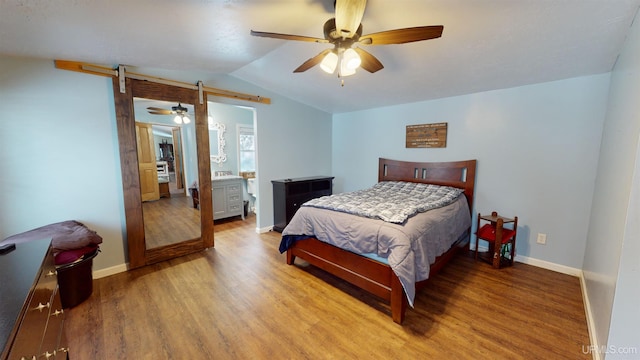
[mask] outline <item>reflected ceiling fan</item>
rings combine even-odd
[[[178,124],[187,124],[191,122],[190,118],[188,116],[188,109],[182,106],[179,102],[178,105],[170,108],[172,110],[155,107],[147,107],[147,111],[151,114],[156,115],[176,115],[174,118],[174,122]]]
[[[400,44],[433,39],[441,36],[443,31],[443,25],[403,28],[362,35],[362,26],[361,22],[366,6],[366,0],[336,0],[334,4],[335,8],[335,16],[324,23],[324,38],[320,38],[276,33],[255,31],[251,30],[251,35],[271,38],[333,44],[335,48],[325,50],[311,58],[295,69],[294,73],[303,72],[318,64],[326,73],[334,73],[338,68],[338,77],[353,75],[359,66],[371,73],[375,73],[384,67],[376,57],[355,45],[377,45]]]

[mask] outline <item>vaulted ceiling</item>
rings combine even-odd
[[[362,23],[365,34],[393,29],[426,25],[444,25],[443,36],[437,39],[399,45],[370,46],[365,48],[384,64],[384,69],[372,74],[362,70],[344,79],[344,87],[336,75],[325,74],[318,66],[301,73],[292,73],[296,67],[332,45],[254,37],[250,36],[250,29],[323,38],[323,23],[334,15],[333,0],[181,0],[109,0],[7,0],[0,2],[0,54],[41,58],[73,60],[101,64],[184,70],[228,75],[331,113],[337,113],[459,95],[608,72],[612,69],[640,4],[637,0],[368,0]]]

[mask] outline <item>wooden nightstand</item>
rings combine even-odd
[[[512,266],[514,260],[518,217],[508,218],[499,215],[495,211],[488,215],[484,215],[478,214],[477,223],[475,255],[476,259],[480,258],[492,264],[494,268],[499,268],[507,265]],[[489,252],[479,253],[478,249],[480,240],[488,241]],[[481,222],[488,222],[481,227]],[[505,227],[505,224],[511,224],[510,227]]]

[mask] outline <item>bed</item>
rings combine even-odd
[[[476,164],[476,160],[432,163],[426,162],[408,162],[379,158],[378,183],[389,182],[405,182],[446,186],[461,189],[461,194],[456,201],[442,209],[436,209],[411,216],[402,224],[382,225],[377,226],[389,228],[397,234],[404,232],[404,227],[423,226],[414,224],[420,221],[429,213],[440,214],[441,219],[446,219],[447,214],[453,214],[450,209],[455,205],[457,213],[464,212],[464,226],[457,224],[460,231],[455,236],[450,229],[445,249],[441,243],[437,254],[430,253],[426,270],[408,283],[406,274],[401,271],[399,277],[394,270],[398,265],[374,255],[365,255],[336,246],[320,240],[324,235],[303,233],[295,234],[307,220],[303,217],[318,216],[320,220],[329,222],[338,221],[340,217],[351,217],[345,220],[351,224],[375,220],[331,210],[319,209],[309,206],[302,206],[284,230],[280,251],[286,251],[286,264],[293,265],[296,258],[302,259],[390,303],[392,320],[402,325],[405,315],[407,305],[411,305],[415,292],[425,285],[428,277],[436,274],[461,249],[468,249],[471,224]],[[368,236],[358,231],[353,231],[353,237]],[[429,276],[424,276],[425,271]]]

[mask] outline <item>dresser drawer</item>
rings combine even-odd
[[[242,195],[240,194],[228,194],[227,198],[227,202],[230,204],[241,204],[242,202]]]
[[[235,184],[231,185],[227,185],[227,191],[229,195],[241,195],[242,193],[242,188],[241,184]]]
[[[16,338],[10,353],[9,359],[31,359],[35,356],[37,359],[46,328],[50,310],[53,292],[47,288],[36,289],[20,325],[19,336]]]
[[[17,337],[13,345],[9,359],[19,359],[23,358],[30,359],[34,356],[38,357],[40,349],[46,328],[48,319],[54,296],[54,290],[57,284],[55,269],[52,256],[46,256],[31,298],[28,303],[24,316],[20,324],[20,334],[22,335]]]
[[[53,297],[46,330],[40,350],[40,357],[45,358],[51,358],[51,355],[55,355],[56,359],[66,359],[67,346],[66,337],[64,337],[63,324],[64,326],[64,312],[58,289],[56,289]]]
[[[228,212],[231,214],[240,214],[243,210],[243,204],[237,203],[233,204],[229,204],[228,208]]]
[[[273,230],[282,232],[302,204],[307,201],[316,198],[332,194],[333,177],[319,176],[301,178],[274,180],[271,181],[273,186],[273,205],[274,223]]]
[[[1,359],[17,360],[28,359],[67,359],[67,343],[64,334],[64,315],[58,291],[57,276],[54,265],[52,252],[49,248],[49,241],[35,241],[31,243],[17,244],[17,249],[11,254],[3,256],[1,266],[4,271],[6,266],[10,266],[13,271],[20,272],[16,266],[27,261],[31,263],[38,261],[42,265],[35,265],[35,271],[29,273],[31,287],[17,287],[12,283],[5,284],[11,289],[22,288],[29,291],[22,294],[23,302],[12,331],[6,339],[5,348],[2,353]],[[28,278],[17,276],[7,281],[19,281],[24,283]],[[6,297],[2,303],[8,305],[17,303]],[[29,258],[41,251],[39,259]]]

